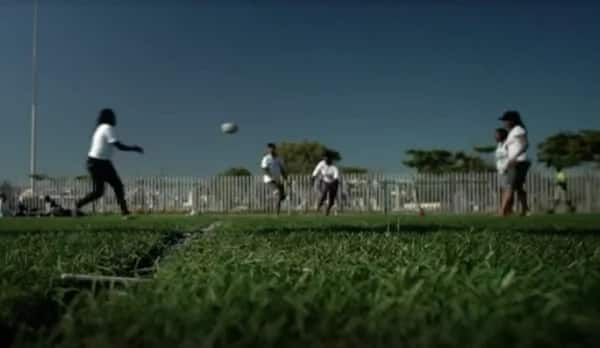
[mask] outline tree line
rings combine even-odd
[[[406,151],[406,159],[402,164],[421,173],[432,173],[436,174],[470,172],[488,172],[495,171],[494,156],[496,145],[475,146],[471,151],[450,151],[442,149],[410,149]],[[576,132],[561,132],[550,136],[537,146],[537,160],[550,168],[570,168],[590,164],[600,168],[600,130],[583,130]],[[326,153],[330,154],[336,161],[342,161],[342,156],[340,152],[316,141],[305,141],[301,142],[285,142],[278,144],[279,155],[285,160],[286,168],[290,174],[307,175],[311,173],[315,165],[322,157]],[[225,176],[252,176],[252,171],[242,167],[233,167],[219,174]],[[357,166],[341,166],[340,169],[346,174],[365,174],[369,172],[368,168]]]

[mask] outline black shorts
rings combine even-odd
[[[286,197],[285,188],[283,184],[279,182],[275,181],[271,181],[267,184],[271,187],[276,191],[280,200],[284,200]]]
[[[330,183],[322,182],[321,191],[322,189],[322,196],[323,200],[326,196],[330,201],[335,201],[335,200],[337,196],[339,186],[339,182],[338,181],[334,181]]]
[[[526,182],[527,175],[531,165],[529,161],[523,162],[518,162],[513,166],[509,168],[506,174],[507,186],[514,190],[519,190],[523,189]]]
[[[94,185],[102,185],[103,183],[107,183],[114,187],[117,186],[122,186],[121,180],[115,168],[110,160],[103,160],[92,158],[88,158],[87,163],[87,168],[90,175],[93,181]]]

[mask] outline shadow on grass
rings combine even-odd
[[[65,312],[65,306],[69,305],[83,289],[92,289],[96,295],[103,291],[115,287],[99,283],[83,283],[61,280],[46,294],[38,293],[31,293],[4,301],[7,308],[3,309],[9,313],[8,321],[0,321],[0,347],[10,347],[18,336],[22,339],[34,339],[38,336],[48,334],[60,321]],[[165,232],[161,239],[141,257],[114,274],[118,276],[135,276],[140,268],[152,268],[157,260],[161,258],[168,250],[182,241],[186,235],[182,232],[173,231]]]
[[[282,235],[298,233],[348,234],[374,233],[411,234],[424,234],[450,232],[477,233],[485,232],[498,233],[515,233],[539,236],[584,237],[596,237],[600,238],[600,228],[595,226],[585,227],[562,227],[556,226],[552,227],[546,226],[498,226],[446,224],[392,224],[363,225],[351,224],[333,224],[329,225],[297,226],[286,225],[280,226],[258,226],[244,230],[245,232],[260,235]]]
[[[412,224],[408,225],[404,224],[389,224],[368,225],[362,226],[354,224],[332,224],[334,225],[310,226],[302,226],[258,227],[248,230],[248,233],[263,235],[270,234],[316,233],[322,233],[326,234],[331,233],[357,234],[366,233],[378,233],[423,234],[450,231],[462,231],[469,230],[469,227],[453,225],[420,225]]]
[[[63,310],[58,302],[53,298],[51,294],[46,295],[38,294],[32,294],[12,299],[7,305],[7,309],[10,314],[10,322],[0,322],[0,346],[5,347],[10,347],[17,336],[20,332],[26,336],[43,332],[47,332],[53,328],[62,316]]]
[[[600,229],[594,226],[594,227],[535,227],[528,227],[522,228],[516,227],[508,232],[518,233],[541,236],[550,236],[573,237],[595,237],[600,238]],[[501,231],[501,229],[493,229],[496,230]]]
[[[75,234],[83,232],[98,233],[102,233],[107,235],[116,234],[129,234],[139,232],[144,232],[167,233],[174,229],[172,228],[157,228],[129,225],[118,227],[94,226],[84,225],[80,226],[63,228],[47,228],[47,229],[36,227],[29,230],[10,230],[0,231],[0,237],[5,237],[28,236],[33,235],[54,234],[58,233],[65,234]]]
[[[127,266],[125,271],[117,276],[135,276],[138,272],[138,270],[152,268],[155,266],[155,262],[164,256],[167,252],[169,250],[184,240],[186,234],[176,231],[171,231],[173,232],[164,233],[160,241],[152,246],[148,251],[137,260]]]

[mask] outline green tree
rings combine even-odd
[[[248,169],[241,167],[232,167],[219,174],[219,176],[241,177],[243,177],[252,176],[252,174]]]
[[[564,168],[573,167],[587,163],[593,163],[600,164],[600,131],[596,130],[585,130],[575,133],[567,132],[563,132],[550,136],[538,145],[538,160],[549,167],[556,168],[560,167]]]
[[[5,195],[10,196],[17,190],[10,182],[5,180],[0,185],[0,193]]]
[[[283,159],[286,169],[289,174],[310,174],[318,162],[322,159],[324,154],[328,154],[332,157],[334,161],[340,161],[341,157],[340,153],[320,143],[312,141],[304,141],[302,142],[284,142],[278,145],[278,154]]]
[[[406,166],[416,169],[420,173],[432,173],[437,174],[459,172],[470,172],[493,171],[493,167],[483,159],[477,156],[471,156],[461,151],[457,152],[452,152],[445,150],[429,150],[410,149],[406,153],[410,158],[403,162]]]
[[[482,146],[475,146],[473,149],[476,153],[481,154],[491,154],[495,152],[497,147],[497,146],[492,145],[490,146],[484,145]]]

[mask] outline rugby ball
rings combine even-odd
[[[238,126],[234,123],[230,122],[226,122],[221,125],[221,131],[226,134],[233,134],[237,132],[238,130]]]

